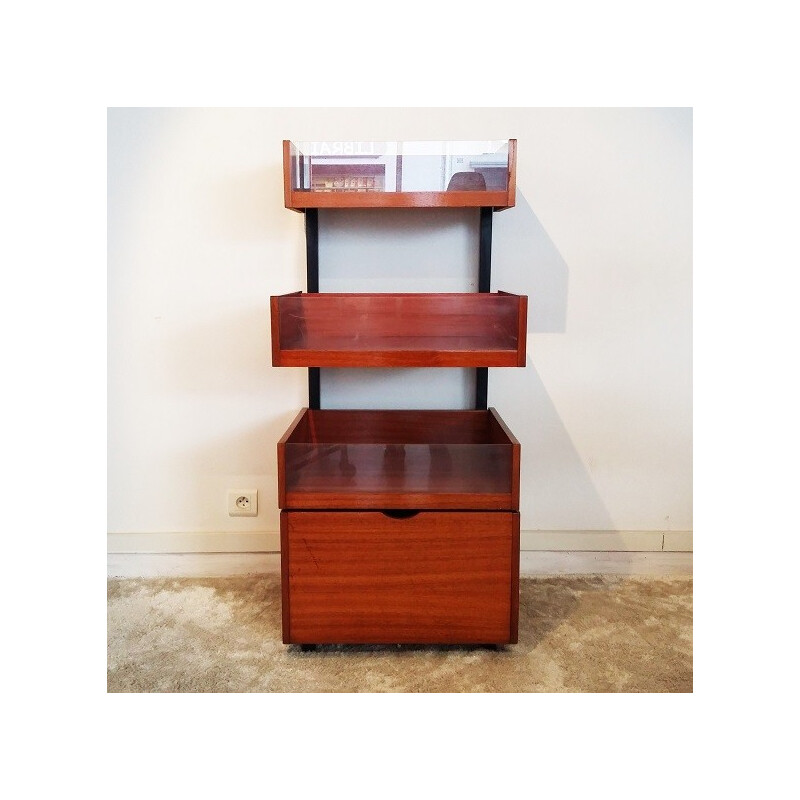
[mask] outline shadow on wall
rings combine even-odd
[[[528,333],[565,333],[568,290],[568,266],[522,193],[517,190],[515,207],[494,215],[492,245],[492,288],[529,296]]]
[[[613,521],[595,486],[590,473],[579,455],[535,366],[536,354],[535,340],[529,342],[525,371],[491,369],[489,381],[489,402],[496,396],[499,413],[509,424],[522,445],[523,495],[521,499],[522,527],[529,530],[614,530]],[[494,215],[492,251],[492,289],[528,295],[528,333],[566,333],[569,271],[568,266],[526,199],[518,188],[515,207]]]
[[[615,526],[595,486],[590,473],[575,447],[529,355],[526,369],[524,393],[518,393],[508,402],[512,429],[522,445],[522,470],[525,490],[522,499],[523,528],[530,530],[613,530]],[[505,399],[501,406],[508,405]]]

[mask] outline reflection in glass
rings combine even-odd
[[[293,190],[320,192],[415,192],[476,191],[506,191],[508,187],[509,159],[509,141],[505,140],[382,142],[331,141],[303,142],[291,145]]]
[[[486,494],[511,493],[512,451],[510,445],[482,443],[478,444],[433,443],[429,444],[376,444],[330,444],[288,443],[286,447],[286,479],[288,492],[321,492],[352,493],[354,497],[375,492],[407,493],[418,492],[433,494],[467,493]]]

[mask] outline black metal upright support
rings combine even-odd
[[[491,274],[492,236],[492,219],[493,209],[490,207],[481,207],[480,212],[479,268],[478,291],[484,293],[490,292]]]
[[[491,291],[491,263],[492,241],[492,219],[493,209],[489,207],[481,207],[480,212],[479,263],[478,286],[478,292],[487,293]],[[488,367],[477,367],[476,372],[476,394],[475,409],[485,411],[488,407]]]
[[[319,261],[318,238],[318,209],[314,209],[308,208],[305,212],[306,257],[307,265],[307,293],[319,293]]]
[[[306,209],[305,214],[306,255],[307,271],[307,293],[319,293],[319,260],[318,237],[318,209]],[[319,409],[321,401],[320,367],[309,367],[308,372],[308,403],[310,409]]]

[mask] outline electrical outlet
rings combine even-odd
[[[257,490],[229,490],[228,495],[228,512],[230,516],[257,516],[258,512],[258,494]]]

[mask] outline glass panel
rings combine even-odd
[[[512,446],[500,444],[329,444],[287,443],[285,452],[286,462],[286,492],[320,492],[353,495],[376,493],[473,494],[499,494],[511,492]]]
[[[300,142],[291,146],[291,185],[293,189],[327,193],[486,191],[506,191],[508,187],[509,140],[379,142],[337,141]]]

